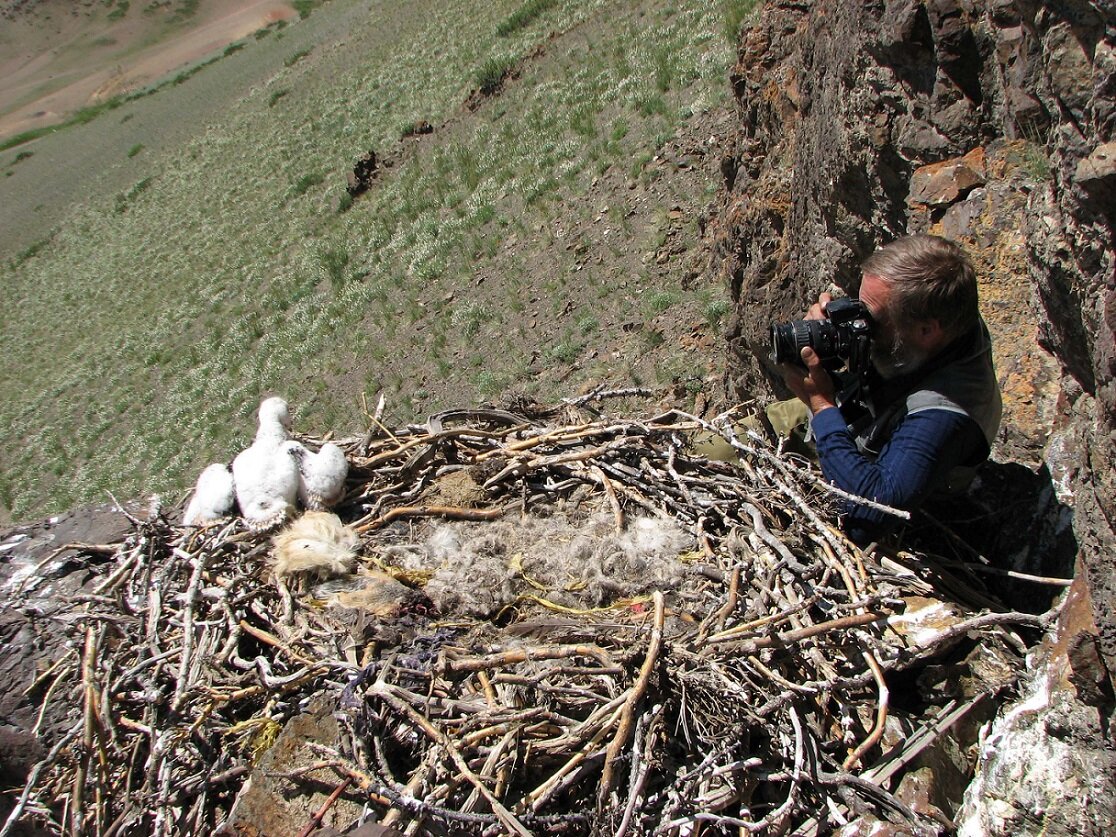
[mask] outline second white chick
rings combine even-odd
[[[305,575],[319,580],[323,580],[352,573],[356,565],[356,552],[360,544],[358,534],[343,524],[337,516],[328,512],[309,511],[295,520],[287,527],[273,537],[272,568],[277,578],[285,580],[297,575]]]
[[[259,409],[259,422],[256,436],[251,446],[237,455],[233,462],[232,469],[237,499],[243,516],[249,528],[258,532],[266,531],[286,521],[295,511],[299,481],[298,465],[286,450],[289,440],[291,421],[287,403],[282,398],[272,397],[263,401]]]
[[[298,496],[304,507],[310,510],[322,511],[333,506],[343,498],[348,470],[348,462],[342,449],[334,443],[325,443],[316,454],[301,445],[290,445],[287,450],[295,460],[299,471],[299,485]]]

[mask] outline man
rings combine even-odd
[[[1002,403],[993,366],[988,332],[979,314],[976,275],[971,263],[958,245],[936,236],[919,235],[902,238],[880,249],[863,263],[859,297],[871,315],[871,369],[865,374],[865,394],[854,403],[838,403],[838,388],[811,347],[802,348],[803,367],[784,363],[782,370],[786,384],[808,408],[822,473],[833,484],[850,493],[896,508],[914,509],[934,490],[964,488],[975,467],[987,457],[1001,421]],[[847,503],[842,525],[853,541],[863,546],[884,534],[895,517],[860,504]],[[822,293],[806,319],[823,319],[830,295]]]

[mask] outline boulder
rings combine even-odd
[[[972,189],[986,183],[985,152],[983,148],[978,147],[962,157],[943,161],[918,168],[912,173],[910,193],[907,199],[908,205],[913,207],[917,205],[939,206],[951,204],[968,194]]]

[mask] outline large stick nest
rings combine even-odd
[[[1025,646],[1008,625],[1043,627],[1047,618],[1007,612],[930,556],[854,548],[833,525],[831,495],[810,464],[782,455],[757,434],[737,438],[727,424],[671,413],[642,421],[605,418],[586,401],[528,419],[491,411],[462,411],[392,432],[381,429],[341,442],[350,463],[348,492],[338,514],[361,534],[361,562],[392,573],[411,587],[390,621],[327,606],[312,592],[277,584],[267,566],[271,542],[236,519],[204,529],[175,527],[161,514],[138,520],[124,541],[89,553],[94,582],[55,613],[73,641],[36,685],[46,704],[68,706],[68,721],[34,769],[2,834],[29,822],[56,834],[211,834],[225,822],[241,788],[282,725],[322,695],[333,701],[341,731],[333,746],[316,746],[317,763],[282,776],[295,793],[302,782],[328,783],[410,834],[561,834],[824,833],[866,811],[920,834],[950,831],[948,817],[903,803],[894,789],[917,755],[971,707],[1009,681]],[[489,602],[490,612],[438,612],[420,589],[435,567],[407,565],[407,555],[426,554],[438,527],[452,527],[459,544],[480,536],[505,524],[501,544],[517,529],[536,534],[501,552],[507,591]],[[541,550],[536,521],[545,518],[618,540],[652,520],[675,534],[645,554],[645,568],[608,583],[609,555],[600,558],[596,586],[531,563]],[[997,648],[1007,675],[981,687],[893,704],[888,680],[952,649],[954,659],[978,638],[983,649]],[[737,463],[710,462],[690,452],[694,432],[718,432],[736,448]],[[447,477],[464,473],[474,486],[470,502],[448,505],[443,490]],[[33,581],[10,606],[34,596]]]

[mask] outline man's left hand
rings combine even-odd
[[[811,414],[815,414],[826,408],[836,406],[836,397],[835,386],[831,377],[814,350],[809,347],[804,347],[801,352],[801,357],[806,365],[806,369],[794,364],[785,363],[780,366],[786,384],[793,393],[809,407]]]

